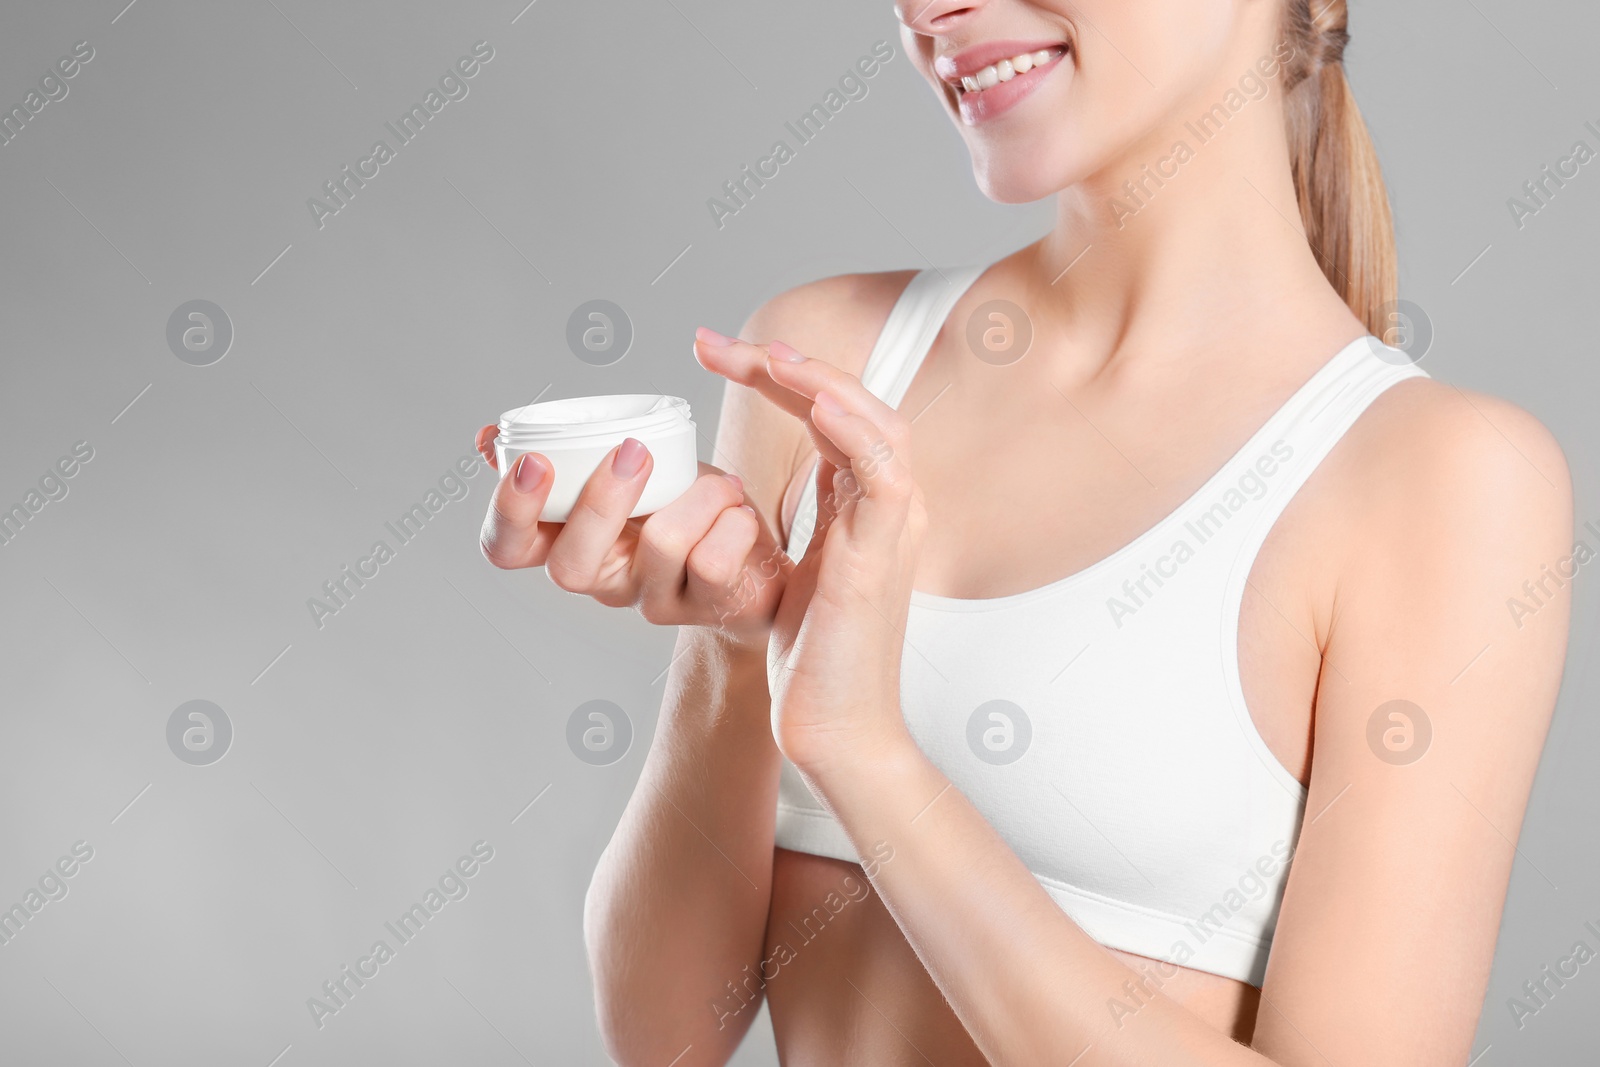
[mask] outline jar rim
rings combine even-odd
[[[531,404],[505,412],[498,423],[499,436],[507,443],[566,440],[618,433],[639,433],[668,429],[678,424],[692,423],[689,405],[683,398],[656,394],[619,394],[558,399]]]

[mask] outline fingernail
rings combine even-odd
[[[632,478],[643,466],[648,453],[644,445],[636,439],[628,438],[618,449],[613,462],[613,473],[619,478],[624,480]]]
[[[743,481],[736,475],[728,473],[722,476],[734,487],[735,491],[743,493]]]
[[[784,362],[795,363],[803,362],[806,357],[790,346],[780,341],[773,341],[769,347],[769,354],[770,358]]]
[[[519,491],[526,493],[535,490],[542,484],[549,472],[549,467],[540,457],[532,453],[526,453],[517,460],[513,480],[514,487]]]
[[[726,347],[736,343],[736,339],[727,337],[704,326],[696,328],[696,338],[708,344],[717,347]]]
[[[834,398],[828,393],[824,391],[816,393],[815,404],[826,412],[833,415],[842,415],[846,413],[846,409]]]

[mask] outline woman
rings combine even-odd
[[[586,929],[607,1050],[622,1064],[723,1064],[766,996],[782,1060],[794,1064],[1460,1064],[1468,1060],[1523,812],[1560,679],[1568,606],[1552,585],[1534,616],[1508,620],[1505,602],[1569,550],[1570,490],[1562,452],[1536,420],[1507,404],[1432,381],[1385,337],[1397,274],[1382,178],[1340,66],[1347,26],[1344,0],[900,0],[903,42],[965,138],[983,191],[1003,203],[1057,197],[1052,233],[985,269],[837,277],[784,293],[755,312],[736,341],[701,329],[695,354],[728,384],[715,459],[685,497],[644,520],[626,520],[652,464],[637,441],[619,446],[564,527],[537,523],[550,467],[531,454],[503,476],[483,533],[486,556],[499,567],[544,567],[559,586],[682,628],[661,717],[641,780],[587,896]]]

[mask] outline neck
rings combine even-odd
[[[1056,227],[1031,249],[1031,288],[1042,294],[1035,304],[1093,362],[1109,363],[1133,353],[1164,353],[1175,359],[1214,346],[1235,344],[1242,334],[1321,325],[1357,337],[1362,331],[1326,280],[1303,234],[1284,136],[1281,99],[1275,94],[1246,102],[1222,122],[1200,123],[1200,116],[1179,116],[1099,173],[1058,194]]]

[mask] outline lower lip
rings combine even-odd
[[[961,117],[967,125],[977,125],[994,119],[1013,108],[1031,93],[1068,54],[1062,53],[1041,66],[1036,66],[1024,74],[1017,75],[1008,81],[977,93],[958,92],[958,104]]]

